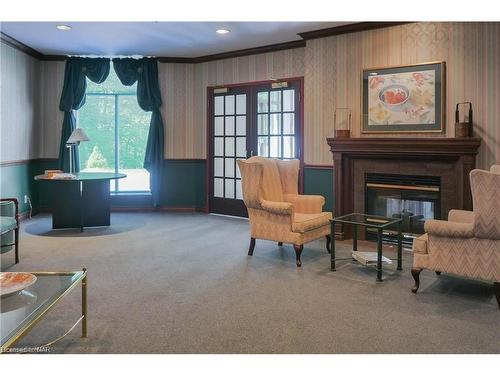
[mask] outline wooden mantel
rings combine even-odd
[[[481,142],[481,138],[458,138],[430,137],[428,138],[327,138],[330,149],[333,153],[339,152],[343,153],[347,152],[367,154],[382,154],[405,155],[409,154],[440,155],[451,155],[455,156],[468,155],[476,155]]]
[[[364,211],[365,204],[364,187],[364,177],[366,172],[415,175],[440,176],[442,185],[441,214],[442,218],[446,218],[449,210],[453,208],[464,209],[472,209],[472,199],[470,191],[469,172],[475,168],[475,159],[481,142],[481,138],[453,138],[437,137],[414,138],[326,138],[333,156],[334,170],[334,217],[354,212]],[[337,227],[336,238],[343,239],[349,237],[350,233],[349,228]]]

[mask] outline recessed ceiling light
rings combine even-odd
[[[68,25],[60,24],[62,25],[57,25],[56,27],[57,29],[67,31],[72,29],[72,27]]]
[[[230,33],[230,30],[226,29],[218,29],[217,28],[216,33],[221,34],[226,34]]]

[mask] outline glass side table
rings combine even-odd
[[[336,271],[335,238],[335,224],[338,223],[349,224],[353,226],[353,251],[357,251],[357,242],[358,226],[362,226],[370,228],[374,228],[377,232],[377,261],[376,265],[377,275],[376,281],[382,282],[382,238],[383,230],[388,227],[396,224],[398,225],[397,240],[397,270],[402,270],[402,218],[390,218],[372,215],[353,213],[351,214],[345,215],[333,218],[330,222],[331,226],[331,271]]]
[[[82,271],[68,272],[30,272],[38,278],[35,283],[22,291],[9,296],[5,296],[1,298],[0,312],[0,353],[13,352],[17,352],[11,348],[25,335],[59,302],[72,290],[79,284],[81,284],[81,315],[74,325],[63,335],[39,347],[48,347],[65,337],[71,331],[81,322],[81,337],[87,337],[87,272],[84,268]]]

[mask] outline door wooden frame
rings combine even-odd
[[[304,185],[304,76],[295,76],[297,77],[282,78],[278,80],[267,80],[253,81],[242,83],[237,83],[222,85],[215,85],[207,86],[207,98],[206,103],[207,107],[206,130],[206,157],[205,161],[206,167],[206,197],[205,212],[209,214],[211,210],[209,197],[210,193],[210,189],[211,177],[213,173],[210,160],[210,153],[211,141],[213,137],[213,130],[210,124],[213,117],[213,99],[214,90],[220,88],[233,88],[263,85],[286,81],[287,82],[298,82],[300,99],[299,102],[299,116],[300,120],[299,129],[300,134],[298,134],[299,140],[299,148],[300,152],[299,159],[300,168],[299,175],[299,193],[303,195]]]

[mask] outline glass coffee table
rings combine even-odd
[[[382,238],[383,230],[391,226],[398,225],[397,236],[397,270],[402,270],[402,218],[392,218],[363,214],[354,213],[337,217],[330,220],[331,226],[331,271],[336,271],[336,260],[342,260],[340,259],[336,259],[335,248],[335,224],[338,223],[349,224],[353,226],[353,252],[357,252],[357,242],[358,226],[361,226],[375,229],[377,232],[377,245],[376,264],[377,276],[376,280],[380,282],[382,281],[382,263],[383,259],[382,248]]]
[[[1,297],[0,312],[0,333],[1,353],[14,352],[20,353],[29,352],[31,348],[12,348],[16,343],[23,337],[65,296],[81,282],[81,316],[65,334],[46,344],[40,346],[37,348],[46,348],[63,338],[81,322],[82,337],[87,337],[87,272],[84,268],[82,271],[68,272],[30,272],[38,278],[34,284],[19,292],[11,295]]]

